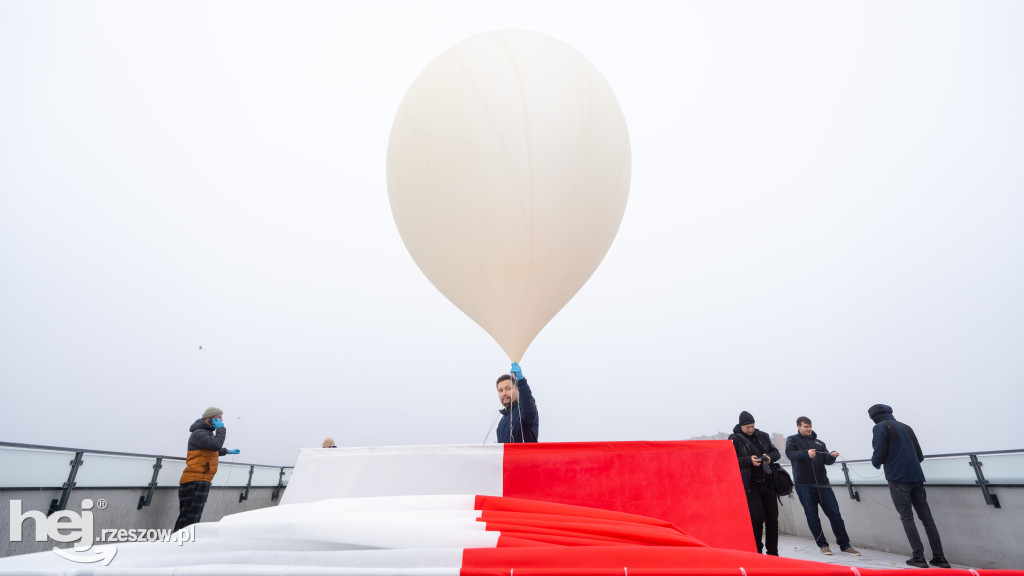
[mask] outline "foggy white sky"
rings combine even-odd
[[[591,280],[536,338],[521,363],[540,403],[542,441],[667,440],[731,430],[741,409],[753,412],[762,430],[793,433],[797,415],[810,415],[821,438],[849,459],[870,455],[869,405],[883,401],[916,430],[927,454],[1024,447],[1014,428],[1024,403],[1024,8],[1020,2],[696,3],[658,2],[6,2],[0,10],[0,440],[184,456],[188,427],[210,403],[226,410],[229,447],[242,449],[238,461],[290,465],[298,451],[332,435],[342,446],[481,442],[498,406],[493,381],[509,364],[497,344],[434,289],[406,252],[390,214],[385,179],[386,140],[399,102],[417,74],[443,50],[470,36],[493,29],[522,28],[548,34],[576,48],[600,69],[620,100],[630,130],[633,164],[630,199],[615,243]]]

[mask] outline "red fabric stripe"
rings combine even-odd
[[[655,528],[644,526],[610,525],[582,522],[548,522],[537,520],[531,520],[527,522],[507,521],[486,522],[487,530],[500,532],[525,531],[540,534],[560,534],[591,538],[613,542],[628,542],[645,545],[704,546],[704,544],[686,535],[666,529]]]
[[[481,511],[480,520],[485,521],[502,521],[508,519],[515,519],[525,521],[531,520],[550,521],[577,521],[581,520],[608,525],[629,526],[647,526],[653,529],[675,529],[668,523],[655,524],[611,519],[580,515],[546,514],[527,512],[497,511]]]
[[[536,547],[560,547],[564,545],[558,544],[541,542],[536,540],[521,538],[517,536],[511,536],[504,534],[499,534],[498,540],[496,546],[499,547],[527,547],[531,548]]]
[[[496,513],[505,511],[526,514],[532,513],[547,516],[554,515],[578,517],[597,518],[609,521],[617,521],[632,524],[647,524],[659,526],[670,526],[674,527],[672,523],[665,520],[632,513],[596,508],[583,505],[578,505],[533,499],[518,498],[507,496],[500,497],[477,495],[475,501],[475,509],[486,513]]]
[[[740,567],[750,576],[854,576],[854,572],[848,566],[781,558],[753,553],[703,547],[658,547],[608,546],[582,547],[537,548],[527,551],[521,548],[468,549],[464,551],[461,576],[550,576],[623,576],[720,575],[741,576]],[[894,576],[894,570],[856,568],[860,576]],[[967,576],[971,573],[964,570],[934,569],[935,575],[952,576]],[[1021,572],[981,570],[980,574],[987,576],[1012,573],[1020,576]],[[914,575],[924,574],[918,569],[912,569]]]
[[[572,507],[488,497],[477,499],[478,507],[491,508],[483,513],[488,530],[500,530],[496,547],[463,550],[461,576],[698,576],[892,576],[892,570],[858,568],[800,560],[787,559],[734,550],[709,548],[671,527],[593,517],[602,515],[601,511],[590,511]],[[936,576],[968,576],[970,571],[933,569]],[[983,576],[1024,575],[1021,571],[981,570]],[[548,515],[537,512],[515,512],[514,509],[551,510],[560,513]],[[678,538],[697,545],[676,545]],[[657,545],[660,537],[669,545]],[[564,513],[591,514],[586,517]]]
[[[755,550],[752,531],[734,449],[730,441],[682,441],[678,442],[619,442],[504,444],[503,496],[580,506],[655,518],[684,529],[695,538],[712,546],[740,550]]]
[[[643,533],[633,534],[627,531],[616,531],[609,533],[603,533],[599,531],[582,529],[578,530],[545,528],[537,526],[527,526],[503,524],[492,525],[488,523],[488,530],[504,533],[512,533],[519,532],[540,535],[551,535],[571,537],[585,539],[592,541],[591,545],[619,543],[634,545],[646,545],[650,546],[665,545],[685,546],[693,544],[686,540],[670,540],[666,538],[652,538]]]
[[[608,546],[635,546],[637,543],[627,542],[617,542],[581,536],[576,536],[552,534],[544,534],[533,532],[510,532],[502,531],[499,536],[497,547],[508,546],[503,540],[508,539],[516,541],[515,546],[530,546],[583,547]]]

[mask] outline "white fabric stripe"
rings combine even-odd
[[[310,514],[323,513],[342,514],[372,512],[382,514],[390,513],[403,514],[413,514],[417,512],[433,513],[438,515],[449,514],[454,515],[473,514],[479,517],[479,511],[474,511],[475,495],[465,494],[450,494],[446,495],[425,495],[384,497],[338,498],[326,499],[313,502],[258,509],[238,514],[225,516],[220,522],[229,523],[242,516],[248,520],[266,515],[278,518],[306,517]]]
[[[156,543],[118,544],[118,553],[109,566],[75,564],[50,552],[31,554],[0,559],[0,575],[28,576],[35,574],[91,575],[96,574],[124,576],[205,575],[216,574],[220,576],[283,574],[287,575],[398,576],[459,576],[463,549],[319,551],[304,550],[266,551],[253,549],[253,541],[244,542],[216,540],[203,547],[198,541],[181,547]]]
[[[202,524],[197,528],[196,539],[219,538],[235,539],[276,537],[287,540],[340,543],[353,547],[386,548],[471,548],[496,546],[498,533],[485,531],[486,526],[476,520],[481,513],[473,509],[475,497],[471,495],[445,495],[441,496],[412,496],[388,498],[334,499],[319,502],[267,508],[229,516],[216,523]]]
[[[478,444],[474,445],[368,447],[326,449],[318,448],[302,449],[282,500],[282,505],[311,502],[332,498],[355,498],[381,496],[465,494],[502,496],[503,444]]]
[[[186,542],[116,544],[117,553],[110,565],[102,568],[102,573],[141,574],[311,574],[445,576],[458,574],[464,548],[496,547],[499,533],[485,531],[485,525],[477,521],[480,512],[473,509],[475,495],[444,495],[383,498],[342,499],[261,509],[229,516],[217,522],[194,525],[194,541]],[[91,574],[96,565],[78,566],[51,552],[0,559],[0,572],[25,574],[35,571],[75,574]]]

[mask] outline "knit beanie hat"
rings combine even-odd
[[[739,416],[739,425],[741,426],[755,423],[755,419],[750,413],[746,411],[742,411]]]
[[[216,407],[211,406],[204,411],[201,418],[205,419],[212,416],[222,415],[223,411]]]

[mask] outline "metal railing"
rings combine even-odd
[[[147,493],[139,498],[137,511],[151,504],[154,491],[158,486],[177,486],[179,477],[185,466],[185,458],[180,457],[15,443],[0,442],[0,491],[15,489],[61,490],[61,495],[51,501],[47,515],[64,510],[74,488],[145,488]],[[213,486],[245,488],[239,495],[239,502],[247,501],[251,487],[274,487],[271,500],[276,500],[287,484],[294,466],[276,466],[220,461],[219,470],[226,470],[227,474],[217,474],[212,482]],[[232,471],[247,472],[244,484],[231,482]]]
[[[927,455],[921,464],[929,486],[975,486],[980,489],[985,505],[1001,508],[997,494],[992,493],[992,489],[1002,487],[1024,487],[1024,449]],[[856,460],[840,460],[841,465],[838,469],[832,466],[826,467],[830,484],[834,486],[846,485],[851,499],[860,501],[860,495],[856,487],[887,484],[883,471],[872,466],[870,459]],[[792,463],[784,465],[792,471]],[[987,466],[987,473],[982,470]]]

